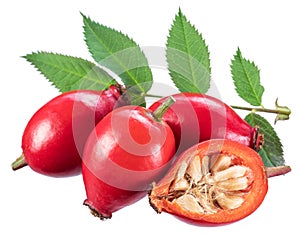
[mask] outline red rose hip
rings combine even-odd
[[[165,110],[173,103],[172,99],[167,101],[155,111],[151,112],[143,107],[137,106],[125,106],[114,110],[99,122],[88,138],[84,150],[82,166],[82,173],[86,191],[87,199],[83,202],[90,208],[93,215],[97,216],[101,219],[111,218],[113,212],[117,211],[124,207],[134,203],[146,195],[152,181],[159,180],[168,168],[175,151],[175,140],[171,129],[165,122],[160,120],[161,116]]]
[[[13,171],[28,165],[35,171],[41,174],[54,177],[66,177],[76,175],[81,172],[81,157],[85,142],[90,132],[103,117],[117,106],[123,105],[127,103],[121,97],[120,89],[116,86],[112,85],[107,90],[103,91],[82,90],[66,92],[56,97],[47,103],[34,114],[28,123],[24,131],[22,139],[22,148],[23,152],[22,156],[15,161],[12,165]]]
[[[176,139],[177,153],[179,154],[188,148],[200,142],[211,139],[227,139],[241,143],[256,150],[259,149],[263,141],[263,136],[258,131],[258,127],[253,128],[241,118],[238,115],[233,109],[218,99],[204,94],[192,93],[186,92],[172,95],[176,101],[174,105],[163,115],[163,120],[166,121],[173,131]],[[159,106],[166,98],[162,98],[150,106],[149,109],[152,110]]]
[[[211,224],[214,225],[225,224],[240,220],[251,214],[260,206],[264,199],[268,189],[268,182],[267,175],[262,160],[257,152],[246,146],[234,141],[217,139],[203,142],[195,145],[183,153],[176,161],[170,170],[161,181],[155,184],[149,195],[150,203],[159,214],[163,211],[179,217],[180,219],[192,224],[201,225]]]

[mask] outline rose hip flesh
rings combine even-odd
[[[213,224],[211,225],[227,224],[244,218],[252,213],[260,206],[264,199],[268,189],[268,181],[265,169],[262,160],[257,152],[250,148],[235,141],[217,139],[205,141],[195,145],[180,155],[174,164],[162,180],[157,183],[153,183],[153,188],[149,194],[150,205],[159,213],[164,211],[176,216],[180,219],[193,224],[200,225]]]

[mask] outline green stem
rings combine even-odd
[[[175,99],[171,96],[169,96],[165,101],[158,106],[156,110],[152,113],[155,119],[159,121],[161,120],[163,115],[169,108],[169,107],[175,103]]]
[[[231,107],[235,109],[246,110],[254,112],[261,112],[270,113],[286,115],[290,115],[291,111],[290,110],[278,109],[274,109],[260,108],[250,107],[246,107],[231,105]]]
[[[246,110],[253,112],[259,112],[272,113],[277,114],[276,118],[275,119],[275,125],[277,121],[280,120],[288,120],[291,113],[291,110],[286,106],[279,106],[278,103],[278,99],[276,99],[275,104],[276,109],[269,109],[262,107],[251,107],[253,108],[238,106],[230,106],[235,109]]]
[[[11,165],[11,166],[14,171],[19,169],[23,167],[28,165],[26,161],[25,162],[25,157],[23,153],[22,155],[15,160]]]
[[[157,98],[161,98],[164,96],[152,94],[149,94],[148,93],[144,96],[149,97]]]
[[[275,121],[275,125],[278,120],[288,120],[291,113],[291,110],[286,106],[279,106],[278,103],[278,97],[275,102],[275,109],[269,109],[262,107],[264,106],[258,107],[247,107],[231,105],[232,108],[241,110],[245,110],[253,112],[261,112],[277,114]],[[152,94],[149,94],[148,93],[144,96],[149,97],[157,98],[161,98],[164,96]]]

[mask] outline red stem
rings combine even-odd
[[[268,178],[277,176],[286,174],[290,172],[291,171],[291,167],[289,166],[279,166],[275,167],[268,167],[264,168],[266,169],[267,176]]]

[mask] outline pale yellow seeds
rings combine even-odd
[[[170,191],[183,191],[189,188],[190,185],[188,181],[184,178],[180,179],[178,179],[175,181],[173,183],[170,187]]]
[[[232,179],[228,179],[224,181],[218,182],[216,182],[216,186],[219,188],[224,190],[225,191],[237,191],[246,189],[248,186],[248,181],[247,177],[240,177],[238,178]]]
[[[217,199],[218,203],[222,209],[234,209],[238,207],[244,202],[244,198],[239,196],[233,195],[225,195],[227,194],[220,192],[222,193],[217,194]]]
[[[175,200],[177,204],[181,205],[183,208],[191,212],[197,213],[199,212],[204,213],[204,211],[202,207],[198,204],[197,199],[190,195],[184,195]]]
[[[194,182],[196,182],[200,181],[203,175],[202,174],[200,158],[199,156],[195,156],[191,161],[188,166],[186,172],[191,178]]]
[[[211,171],[216,172],[221,171],[225,169],[229,168],[229,165],[230,167],[232,161],[230,156],[226,155],[222,155],[222,157],[218,156],[217,155],[217,159],[214,163],[211,169]]]
[[[187,170],[187,164],[185,163],[183,163],[178,170],[177,173],[176,177],[173,181],[170,187],[170,190],[171,192],[176,191],[186,190],[189,186],[190,185],[186,178],[184,176]]]
[[[228,155],[218,154],[220,155],[208,156],[204,156],[201,161],[199,156],[196,156],[191,159],[189,163],[182,164],[177,173],[169,188],[169,195],[164,197],[167,199],[180,205],[185,209],[191,212],[194,212],[210,214],[214,213],[221,209],[234,209],[242,205],[243,203],[251,182],[247,177],[251,170],[246,166],[233,164],[233,158]]]
[[[202,162],[201,169],[204,176],[208,174],[209,172],[209,166],[210,160],[209,156],[205,156],[202,158]]]
[[[249,169],[243,166],[235,165],[221,171],[218,171],[213,173],[213,177],[215,181],[222,181],[230,179],[233,179],[241,177],[245,175],[247,170],[249,170]]]

